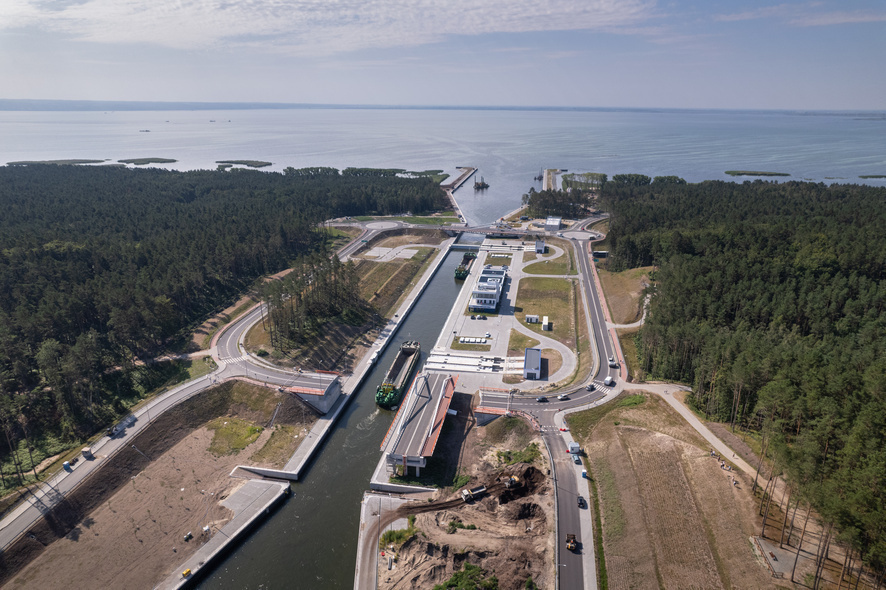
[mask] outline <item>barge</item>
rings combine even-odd
[[[420,343],[416,341],[406,341],[401,346],[395,359],[378,388],[376,394],[376,403],[381,407],[389,410],[399,405],[406,390],[410,383],[410,379],[418,363],[420,356]]]
[[[473,252],[468,252],[463,255],[463,259],[460,264],[456,269],[454,275],[457,280],[464,280],[468,276],[470,267],[477,256],[477,254]]]

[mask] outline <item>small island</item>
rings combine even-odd
[[[791,175],[787,173],[775,172],[759,171],[737,170],[728,170],[724,172],[731,176],[755,176],[786,177]]]
[[[872,175],[860,175],[859,178],[864,179],[886,179],[886,174],[876,174]]]
[[[139,166],[150,164],[163,164],[174,163],[178,161],[176,159],[162,158],[153,158],[149,157],[147,158],[140,158],[124,159],[118,160],[119,163],[126,164],[131,164]]]
[[[227,160],[225,161],[216,161],[217,164],[230,165],[228,166],[238,165],[250,167],[255,168],[260,168],[270,166],[272,165],[272,162],[253,160]]]

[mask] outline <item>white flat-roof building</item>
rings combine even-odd
[[[523,375],[525,379],[532,379],[536,380],[541,378],[541,349],[535,348],[526,348],[525,351]]]
[[[502,267],[490,267],[481,270],[476,283],[472,291],[469,307],[469,311],[494,312],[498,307],[507,275],[507,271]]]
[[[562,217],[547,217],[545,224],[545,232],[557,232],[561,228],[562,222]]]

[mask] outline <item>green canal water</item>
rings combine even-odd
[[[300,481],[292,485],[292,497],[249,535],[198,586],[203,590],[226,589],[344,589],[353,587],[361,499],[369,486],[369,480],[381,456],[380,446],[395,414],[379,409],[374,402],[375,389],[394,358],[400,343],[408,339],[418,339],[422,347],[422,365],[438,335],[464,282],[454,280],[454,271],[463,257],[461,251],[449,254],[382,356],[367,377]]]

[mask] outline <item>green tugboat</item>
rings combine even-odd
[[[393,363],[384,378],[382,384],[378,386],[376,394],[376,403],[381,407],[389,410],[399,405],[408,386],[412,375],[420,357],[420,343],[416,341],[407,341],[402,344]]]
[[[460,280],[464,280],[468,276],[470,267],[478,254],[472,252],[464,253],[463,259],[460,265],[456,268],[455,273],[455,279]]]

